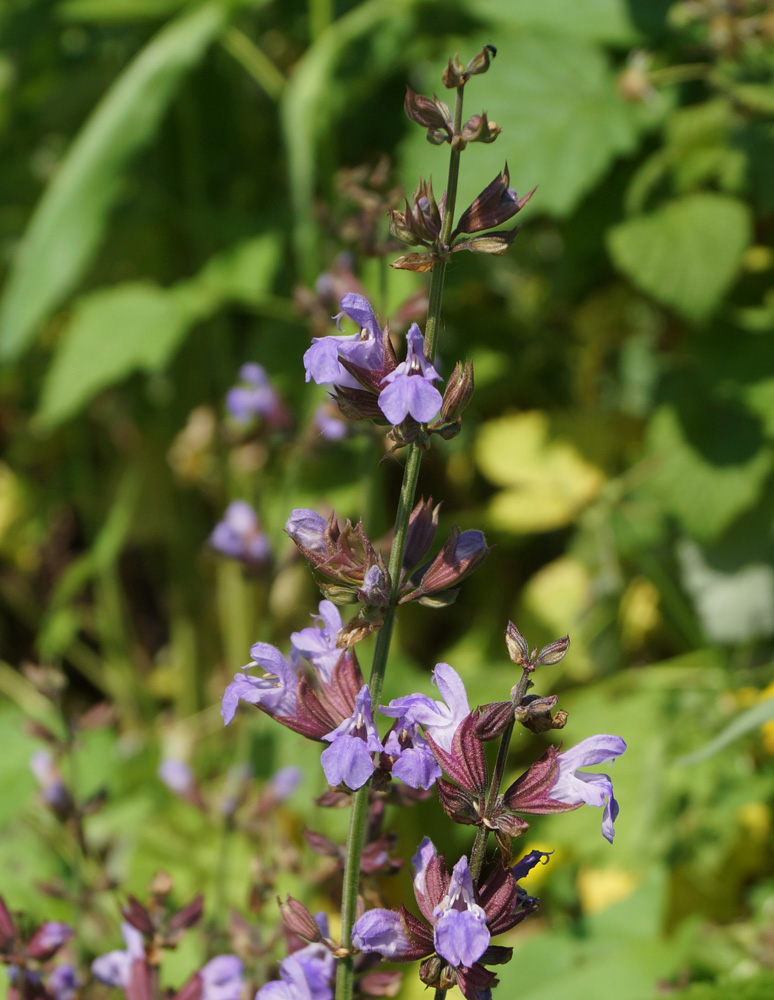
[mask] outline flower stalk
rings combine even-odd
[[[399,593],[402,562],[406,545],[410,515],[414,506],[423,450],[414,442],[409,448],[403,476],[388,567],[392,583],[390,606],[386,610],[383,624],[377,635],[369,680],[373,705],[379,704],[386,669]],[[343,949],[350,951],[352,930],[355,922],[361,860],[365,835],[370,785],[370,780],[354,794],[346,846],[346,859],[343,876],[341,922],[341,944]],[[425,330],[425,354],[432,364],[437,348],[445,273],[448,260],[436,259],[431,274],[427,320]],[[460,151],[452,141],[451,146],[446,195],[446,205],[441,234],[441,244],[447,247],[451,237],[459,174]],[[347,954],[338,962],[335,1000],[351,1000],[353,991],[354,961],[352,954]],[[461,134],[464,85],[456,89],[454,125],[456,135]],[[444,997],[445,991],[436,991],[436,997]]]

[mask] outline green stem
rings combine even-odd
[[[514,724],[513,719],[503,733],[498,750],[498,753],[487,797],[484,813],[485,820],[490,817],[497,801],[506,765]],[[485,857],[487,839],[491,829],[485,824],[478,828],[471,854],[470,868],[474,883],[478,882]],[[514,705],[519,705],[528,688],[531,670],[524,670],[512,698]]]
[[[402,566],[411,512],[413,508],[423,451],[415,444],[409,447],[396,515],[394,534],[388,567],[392,583],[391,602],[376,640],[369,682],[372,706],[379,704],[389,652],[401,582]],[[341,946],[349,951],[356,910],[361,860],[367,823],[370,785],[370,781],[354,794],[346,850],[346,859],[343,877],[341,923]],[[436,260],[431,275],[428,314],[425,333],[425,355],[431,360],[435,353],[439,329],[446,261]],[[441,241],[447,246],[451,235],[459,171],[459,151],[452,148],[450,155],[446,207],[442,228]],[[353,990],[354,958],[350,953],[340,960],[337,967],[336,1000],[351,1000]],[[455,114],[455,134],[460,133],[462,116],[462,88],[457,91]]]
[[[272,100],[277,101],[281,95],[285,84],[284,76],[256,44],[241,30],[233,26],[224,33],[221,39],[221,44],[225,49],[247,72]]]

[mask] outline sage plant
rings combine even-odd
[[[469,1000],[487,1000],[497,979],[490,966],[509,962],[513,950],[492,941],[533,913],[539,903],[518,884],[535,865],[549,861],[548,853],[534,850],[514,861],[513,841],[529,827],[524,815],[566,812],[587,804],[603,808],[602,833],[612,843],[618,807],[609,775],[581,770],[619,757],[627,747],[617,735],[592,735],[567,751],[553,745],[505,790],[501,788],[513,729],[517,723],[535,734],[565,727],[567,714],[556,710],[557,697],[529,693],[538,667],[558,662],[569,650],[568,636],[533,651],[512,622],[505,633],[508,655],[522,672],[503,700],[471,708],[462,678],[450,664],[437,663],[432,677],[440,698],[416,691],[380,704],[395,616],[409,601],[433,608],[448,606],[490,551],[482,532],[455,528],[433,556],[439,509],[432,499],[416,496],[422,456],[435,440],[440,445],[460,432],[463,413],[475,389],[472,363],[459,360],[445,385],[436,367],[445,270],[452,254],[462,250],[497,255],[505,253],[520,228],[491,231],[519,213],[534,192],[521,197],[511,187],[507,166],[454,221],[460,156],[470,142],[494,142],[502,130],[483,113],[462,121],[463,94],[470,79],[488,70],[496,50],[488,45],[465,65],[455,56],[443,72],[442,83],[455,94],[454,112],[441,100],[406,91],[405,111],[435,145],[449,146],[447,191],[437,201],[430,181],[421,181],[403,210],[390,212],[391,234],[412,248],[392,264],[395,268],[429,273],[428,313],[424,333],[415,322],[408,328],[403,358],[365,296],[350,291],[341,298],[335,333],[314,338],[303,359],[307,381],[329,386],[343,418],[384,427],[390,452],[405,452],[404,474],[389,552],[378,551],[363,525],[300,508],[290,511],[285,530],[308,563],[323,597],[312,625],[291,635],[288,653],[260,641],[250,649],[251,660],[226,689],[222,711],[226,724],[233,719],[240,699],[255,706],[281,724],[322,745],[321,768],[329,787],[319,803],[350,806],[349,832],[344,850],[316,833],[308,836],[314,850],[339,859],[343,867],[340,937],[330,938],[326,914],[312,915],[302,901],[288,897],[280,909],[298,947],[280,963],[280,978],[260,987],[259,1000],[350,1000],[353,995],[393,995],[396,974],[378,970],[379,961],[419,962],[419,977],[441,997],[456,984]],[[381,830],[385,801],[405,805],[432,794],[452,822],[477,828],[469,854],[450,865],[426,836],[413,857],[415,900],[397,909],[365,908],[358,892],[362,875],[396,869],[390,834]],[[373,632],[377,635],[367,682],[358,659],[357,645]],[[252,388],[237,390],[240,413],[265,390],[254,378]],[[491,775],[484,743],[500,740]],[[339,606],[358,606],[348,621],[343,621]],[[489,833],[494,834],[497,849],[487,852]]]

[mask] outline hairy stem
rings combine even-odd
[[[401,573],[410,517],[414,504],[422,456],[422,451],[415,443],[409,447],[396,515],[393,540],[388,567],[392,583],[391,602],[377,636],[369,681],[373,708],[379,705],[389,652],[401,580]],[[355,920],[361,859],[367,822],[370,782],[354,793],[346,849],[346,859],[343,878],[341,920],[341,945],[350,950],[352,930]],[[425,355],[432,361],[435,353],[439,329],[446,261],[436,260],[431,275],[428,312],[425,334]],[[451,234],[459,171],[459,151],[451,148],[445,213],[440,240],[447,246]],[[337,967],[336,1000],[351,1000],[353,990],[354,960],[351,954],[340,960]],[[462,87],[457,92],[455,112],[455,135],[461,130],[462,112]]]

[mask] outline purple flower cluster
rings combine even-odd
[[[339,331],[341,316],[346,316],[358,324],[361,332],[351,335],[334,335],[314,339],[304,356],[306,380],[335,386],[339,390],[353,390],[357,393],[370,392],[377,397],[378,411],[364,411],[363,415],[380,416],[393,425],[401,424],[409,416],[422,425],[430,422],[441,408],[442,396],[432,383],[442,378],[425,355],[423,335],[415,322],[407,332],[407,359],[398,365],[395,361],[387,334],[380,328],[371,306],[363,296],[348,292],[341,299],[341,312],[335,318]],[[365,399],[350,396],[351,404],[366,405]]]
[[[333,1000],[333,991],[332,984],[335,973],[335,960],[329,949],[323,943],[313,942],[295,951],[282,960],[279,967],[280,979],[268,982],[258,990],[255,1000]],[[329,937],[327,918],[324,913],[318,913],[314,918],[322,937]]]
[[[226,408],[233,421],[240,425],[249,425],[256,417],[264,420],[271,426],[282,427],[288,424],[288,415],[280,396],[271,384],[264,368],[256,363],[247,363],[240,368],[238,384],[229,390],[226,396]]]
[[[215,527],[209,537],[209,545],[221,554],[240,561],[251,567],[260,568],[265,566],[272,560],[268,540],[260,525],[258,516],[253,508],[244,501],[237,500],[229,504],[222,519]]]

